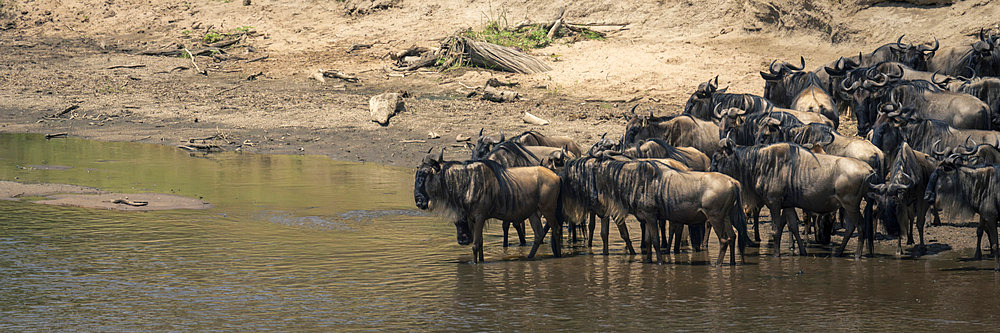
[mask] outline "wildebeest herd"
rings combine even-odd
[[[533,257],[549,232],[552,255],[561,256],[563,225],[568,226],[572,242],[577,240],[577,230],[590,231],[586,241],[592,246],[596,220],[600,218],[604,254],[608,253],[609,223],[614,222],[630,254],[635,254],[624,221],[630,214],[638,220],[642,229],[641,248],[645,261],[663,262],[662,253],[679,250],[682,227],[687,225],[693,250],[705,249],[711,230],[718,236],[721,250],[715,265],[722,264],[728,251],[732,265],[738,248],[742,259],[745,247],[760,242],[759,215],[764,206],[771,212],[774,232],[771,244],[781,244],[782,230],[787,226],[799,254],[807,253],[799,231],[800,215],[805,218],[805,234],[821,244],[829,244],[836,227],[844,227],[843,239],[833,253],[840,256],[857,229],[859,235],[854,257],[873,253],[877,220],[888,234],[897,235],[897,254],[903,254],[902,237],[914,245],[913,225],[917,228],[918,250],[924,247],[925,214],[932,213],[937,224],[939,207],[979,214],[978,241],[987,234],[996,269],[1000,270],[997,233],[1000,202],[1000,52],[1000,37],[981,31],[973,43],[940,50],[938,39],[919,45],[903,43],[903,36],[868,53],[842,57],[809,72],[802,57],[797,64],[774,61],[762,72],[764,96],[730,92],[718,86],[718,76],[699,85],[678,116],[659,116],[630,109],[624,134],[604,136],[585,151],[570,138],[529,131],[513,137],[480,135],[467,161],[444,161],[444,148],[436,156],[429,151],[415,174],[414,197],[418,208],[436,210],[456,225],[458,244],[472,245],[475,262],[483,261],[483,227],[488,218],[503,221],[504,246],[508,245],[508,228],[513,223],[521,245],[525,245],[524,220],[529,220],[535,238],[528,257]],[[857,136],[838,133],[842,113],[857,118]],[[748,215],[755,225],[753,239],[748,235]],[[775,255],[781,255],[781,246],[775,245]]]

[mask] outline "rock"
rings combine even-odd
[[[325,83],[326,81],[324,77],[324,75],[322,71],[318,71],[311,74],[310,73],[310,78],[312,78],[322,83]]]
[[[470,141],[471,137],[466,136],[459,134],[458,133],[455,140],[458,142]]]
[[[383,94],[372,97],[369,102],[371,120],[378,123],[383,126],[387,126],[389,122],[389,119],[397,113],[405,110],[405,106],[403,100],[403,94],[397,93],[383,93]]]
[[[437,133],[433,131],[429,131],[427,134],[428,138],[431,139],[435,139],[440,138],[440,135]]]
[[[546,120],[533,115],[527,112],[526,111],[523,117],[523,121],[530,124],[539,125],[546,125],[550,122]]]

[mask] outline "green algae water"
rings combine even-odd
[[[453,225],[415,209],[412,196],[413,169],[333,161],[325,157],[228,153],[193,155],[168,146],[88,141],[73,138],[46,140],[40,135],[0,134],[0,180],[84,185],[122,193],[157,192],[200,198],[213,204],[212,209],[192,211],[123,212],[0,200],[0,331],[205,331],[314,330],[318,331],[395,330],[525,331],[750,330],[834,330],[944,329],[993,330],[1000,321],[1000,276],[992,271],[992,262],[967,262],[938,258],[914,260],[883,257],[856,260],[819,256],[770,258],[749,254],[747,265],[714,268],[703,253],[672,255],[670,265],[642,264],[637,256],[623,255],[620,241],[612,245],[612,256],[593,255],[585,246],[574,244],[566,258],[552,258],[544,245],[537,260],[524,260],[528,247],[501,248],[499,223],[488,225],[485,264],[471,264],[471,249],[456,244]]]

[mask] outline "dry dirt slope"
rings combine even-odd
[[[960,43],[979,28],[996,24],[1000,5],[986,0],[960,1],[950,5],[919,6],[908,3],[849,0],[843,1],[793,0],[622,1],[600,0],[572,1],[439,1],[415,0],[285,1],[254,0],[249,7],[232,0],[195,2],[155,0],[141,2],[104,0],[3,0],[0,26],[39,35],[92,38],[109,48],[129,51],[190,43],[186,36],[202,34],[210,30],[226,31],[243,26],[252,26],[263,35],[251,42],[281,61],[270,66],[269,76],[293,75],[324,66],[358,71],[384,68],[385,53],[412,45],[431,45],[460,28],[478,26],[491,19],[512,23],[547,19],[565,7],[569,22],[628,23],[628,30],[617,32],[608,40],[553,46],[535,51],[537,55],[558,55],[554,71],[529,78],[561,88],[560,92],[578,96],[605,95],[664,95],[675,100],[707,78],[719,74],[739,91],[758,91],[762,85],[755,73],[772,58],[790,59],[804,54],[810,67],[862,49],[870,49],[903,34],[916,41],[928,41],[935,35],[947,46]],[[360,57],[342,57],[339,53],[355,43],[376,43]]]

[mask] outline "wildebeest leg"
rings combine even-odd
[[[984,229],[982,228],[983,222],[981,218],[978,228],[977,226],[977,243],[975,252],[973,258],[973,260],[982,260],[981,241],[984,233]]]
[[[617,226],[621,237],[624,241],[626,245],[626,248],[630,255],[635,255],[636,253],[632,245],[629,235],[627,227],[625,223],[624,218],[621,218],[614,221]]]
[[[897,205],[897,220],[900,230],[908,230],[909,234],[907,244],[913,244],[912,235],[912,225],[913,223],[912,218],[909,214],[909,209],[904,205]],[[903,236],[901,234],[897,239],[897,248],[896,255],[900,257],[903,253],[902,244],[902,240]]]
[[[735,256],[735,246],[736,234],[731,228],[728,230],[724,230],[724,224],[722,220],[725,217],[713,217],[709,222],[713,228],[719,240],[720,246],[719,255],[715,263],[715,266],[721,265],[726,255],[728,249],[730,256],[730,265],[736,265]]]
[[[538,249],[543,242],[545,235],[548,231],[549,225],[547,224],[543,226],[541,223],[541,219],[536,215],[535,215],[530,218],[531,227],[533,228],[534,238],[532,248],[529,253],[528,258],[533,258],[535,255]]]
[[[645,238],[647,244],[651,244],[650,249],[645,254],[645,258],[646,262],[652,262],[652,252],[655,252],[656,256],[656,263],[663,263],[663,256],[661,249],[659,238],[659,229],[657,226],[657,219],[652,217],[644,217],[636,216],[640,223],[646,226]]]
[[[502,220],[503,238],[503,245],[501,245],[505,248],[509,246],[508,241],[508,233],[511,222],[506,220],[504,220],[503,222]]]
[[[710,239],[710,236],[712,228],[711,224],[708,223],[710,222],[705,222],[702,226],[703,234],[702,241],[700,245],[701,249],[705,251],[709,251],[708,243]]]
[[[577,236],[577,226],[576,224],[571,222],[569,224],[570,242],[574,243],[578,241]]]
[[[684,224],[671,222],[670,227],[670,240],[668,241],[668,245],[672,245],[673,249],[673,253],[677,254],[680,253],[680,249],[681,247]]]
[[[774,257],[780,257],[781,251],[781,240],[785,222],[786,224],[786,219],[780,217],[782,211],[779,207],[775,206],[768,206],[770,212],[774,233]],[[775,218],[774,219],[775,215],[779,215],[779,218]]]
[[[747,214],[753,216],[754,230],[754,241],[758,243],[761,242],[759,226],[760,222],[760,217],[761,207],[755,207],[751,209],[751,214]]]
[[[789,231],[792,235],[794,242],[796,243],[799,250],[799,254],[803,256],[807,255],[804,242],[800,236],[798,226],[799,222],[798,217],[794,209],[789,208],[782,211],[782,214],[786,220]]]
[[[875,223],[873,218],[874,202],[869,200],[866,204],[862,222],[863,226],[864,225],[868,228],[868,232],[866,240],[868,248],[868,252],[870,256],[874,257],[875,255],[874,245],[875,235]]]
[[[562,239],[562,226],[556,221],[547,221],[547,225],[551,226],[551,247],[554,257],[561,257]]]
[[[1000,271],[1000,253],[998,253],[998,238],[996,217],[981,217],[980,229],[986,229],[986,233],[989,237],[991,254],[993,255],[995,264],[994,271]]]
[[[666,253],[670,253],[669,244],[670,239],[666,236],[668,235],[666,228],[668,222],[665,220],[656,221],[660,230],[660,235],[662,235],[661,240],[661,248],[663,248]]]
[[[919,249],[922,254],[925,248],[924,237],[924,229],[926,221],[926,214],[929,206],[925,203],[922,204],[918,203],[916,210],[916,221],[917,229],[919,240]]]
[[[640,243],[640,253],[642,254],[646,254],[649,249],[649,245],[647,242],[647,237],[645,237],[646,233],[646,224],[640,221],[639,226],[640,224],[640,236],[641,234]]]
[[[842,255],[849,241],[857,227],[860,220],[860,212],[856,211],[848,211],[845,215],[845,220],[844,222],[846,229],[841,245],[835,255],[836,256]],[[861,258],[864,242],[862,232],[859,232],[859,238],[857,250],[855,254],[855,258]]]
[[[473,244],[472,248],[474,257],[474,262],[480,263],[484,262],[483,245],[483,230],[485,223],[485,219],[479,219],[477,218],[473,226]]]
[[[609,252],[609,226],[610,220],[609,222],[609,217],[601,217],[601,221],[602,227],[601,234],[603,242],[603,254],[608,256]]]
[[[523,219],[522,221],[518,221],[513,224],[514,227],[518,235],[519,241],[519,246],[525,246],[526,244],[525,231],[525,225]],[[505,245],[506,243],[506,237],[505,239]]]
[[[589,217],[589,222],[588,226],[589,228],[588,245],[587,243],[588,248],[591,248],[593,243],[595,227],[596,227],[596,214],[591,213]]]
[[[686,225],[688,229],[689,241],[691,246],[692,252],[700,252],[704,250],[707,243],[705,238],[710,234],[708,230],[706,230],[706,224],[701,224],[696,223]]]
[[[941,224],[941,220],[939,215],[940,209],[935,206],[932,206],[930,210],[933,216],[932,226],[940,226]]]

